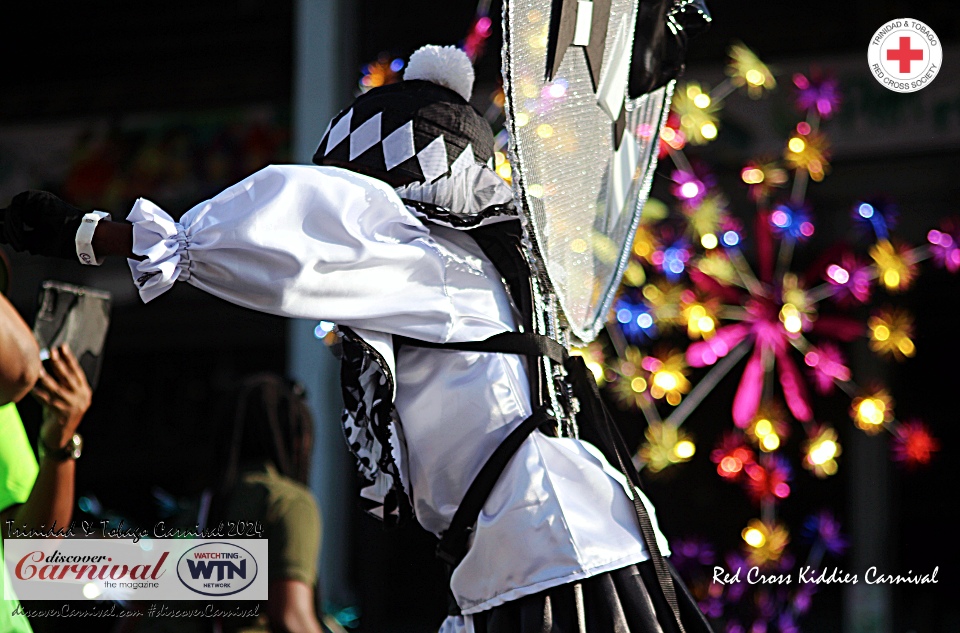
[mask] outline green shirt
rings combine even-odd
[[[263,538],[268,539],[268,581],[287,579],[302,581],[313,587],[316,582],[321,528],[319,510],[309,488],[280,474],[272,463],[245,466],[239,474],[237,482],[226,498],[223,519],[230,521],[259,522],[263,527]],[[209,630],[211,622],[166,618],[145,618],[137,624],[136,633],[195,633]],[[260,617],[253,619],[226,618],[223,622],[223,630],[230,633],[269,633],[265,603],[260,610]],[[218,606],[224,609],[239,607],[250,608],[253,603],[217,602]]]
[[[298,580],[312,586],[316,583],[321,528],[318,507],[308,487],[281,475],[271,462],[254,467],[245,469],[241,472],[238,483],[228,498],[223,516],[230,521],[259,521],[264,527],[263,535],[268,541],[268,576],[270,580],[285,579]]]
[[[0,511],[25,502],[28,498],[35,482],[39,468],[15,406],[11,403],[0,407]],[[32,629],[25,615],[12,616],[12,612],[20,603],[16,600],[3,600],[3,591],[6,584],[10,582],[6,565],[4,565],[0,590],[0,631],[7,633],[32,633]],[[1,525],[0,532],[6,533],[6,525]],[[2,538],[0,538],[0,555],[2,555]]]
[[[243,469],[233,490],[229,495],[223,517],[230,521],[259,521],[263,526],[263,537],[268,539],[268,581],[287,579],[301,581],[313,587],[317,579],[317,567],[321,536],[321,525],[318,507],[308,487],[280,474],[272,463],[268,462]],[[224,628],[235,633],[268,633],[266,613],[261,608],[261,616],[254,622],[227,621]]]

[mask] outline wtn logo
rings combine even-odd
[[[192,591],[207,596],[224,596],[238,593],[252,584],[258,572],[258,563],[249,551],[234,544],[222,542],[209,542],[194,547],[186,551],[180,558],[177,565],[177,574],[182,584]]]
[[[191,577],[195,580],[202,578],[209,581],[216,570],[216,576],[215,580],[220,581],[227,579],[233,579],[237,576],[242,579],[246,579],[247,575],[247,560],[242,560],[237,564],[228,560],[215,561],[209,560],[191,560],[187,559],[187,564]]]

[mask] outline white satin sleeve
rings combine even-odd
[[[138,199],[127,219],[133,223],[133,252],[146,258],[128,262],[144,303],[153,300],[181,280],[240,306],[289,317],[322,319],[345,325],[440,342],[481,338],[510,329],[514,321],[504,289],[494,268],[469,239],[458,235],[433,235],[403,204],[388,184],[338,168],[295,165],[269,166],[186,212],[178,223],[150,200]]]

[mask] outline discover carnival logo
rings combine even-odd
[[[157,580],[163,575],[162,566],[170,552],[161,552],[154,563],[131,565],[113,563],[113,557],[105,555],[64,555],[58,549],[48,556],[43,551],[35,550],[21,557],[14,568],[14,578],[21,581],[63,581],[106,580],[123,583],[144,583]]]
[[[902,93],[916,92],[930,84],[937,75],[942,64],[943,52],[941,42],[932,28],[917,20],[904,18],[889,21],[878,29],[868,44],[868,62],[871,72],[877,81],[890,90]]]
[[[258,573],[258,565],[254,556],[247,550],[237,545],[225,542],[209,542],[194,547],[184,552],[177,564],[177,574],[182,584],[192,591],[205,596],[227,596],[241,592],[253,583]]]
[[[8,569],[10,582],[1,583],[0,598],[11,599],[16,596],[23,600],[206,600],[266,600],[268,596],[268,539],[214,539],[90,538],[78,537],[52,541],[45,539],[5,539],[0,564]]]

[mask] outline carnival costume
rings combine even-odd
[[[314,158],[315,166],[269,166],[186,212],[178,222],[149,200],[139,199],[127,218],[133,225],[133,252],[144,257],[129,264],[143,301],[148,302],[182,281],[241,306],[281,316],[328,320],[338,325],[346,438],[365,484],[361,494],[368,511],[393,524],[412,517],[441,539],[438,553],[449,565],[453,607],[441,633],[557,631],[623,632],[710,631],[692,598],[664,560],[670,553],[622,443],[581,360],[567,352],[572,341],[591,339],[602,324],[624,260],[617,251],[605,265],[600,290],[586,288],[587,303],[577,304],[576,262],[560,259],[541,205],[529,179],[538,172],[509,106],[518,182],[517,193],[493,171],[494,143],[490,125],[469,105],[474,73],[467,57],[452,47],[425,47],[413,55],[402,82],[366,92],[331,122]],[[604,222],[616,232],[632,234],[655,167],[657,134],[669,105],[671,69],[656,68],[660,81],[644,86],[644,97],[605,105],[617,152],[603,182],[615,181],[605,195]],[[694,3],[658,3],[659,17],[644,16],[635,3],[622,0],[624,16],[613,29],[608,57],[629,56],[634,23],[674,20]],[[5,224],[56,203],[32,193],[11,205]],[[599,91],[607,79],[596,60],[608,58],[586,46],[595,61],[581,79]],[[551,50],[563,57],[565,20],[558,18]],[[504,70],[509,103],[516,73],[508,55]],[[563,74],[563,60],[553,59],[549,73]],[[567,65],[584,62],[566,50]],[[589,3],[602,15],[604,1]],[[605,61],[611,74],[622,67]]]

